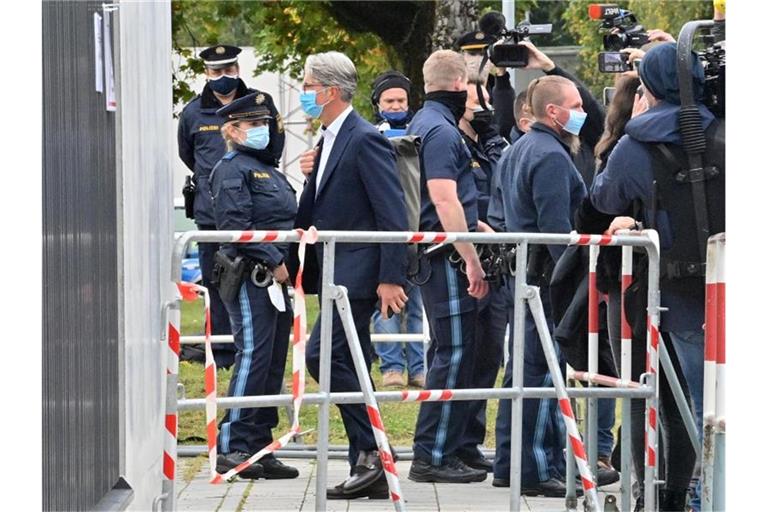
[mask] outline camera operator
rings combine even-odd
[[[621,214],[638,201],[642,206],[638,214],[646,225],[659,230],[662,261],[661,294],[662,305],[669,309],[662,312],[660,329],[671,357],[676,352],[692,397],[696,421],[701,433],[703,370],[704,275],[703,248],[697,234],[701,231],[701,219],[696,216],[694,208],[701,205],[701,198],[696,189],[697,180],[686,179],[688,162],[683,151],[679,119],[680,109],[679,79],[693,80],[697,102],[703,98],[704,74],[699,60],[694,55],[688,77],[678,77],[676,44],[667,42],[650,49],[638,67],[649,110],[631,120],[625,127],[626,134],[618,143],[608,159],[605,171],[596,177],[592,190],[592,201],[598,210],[608,214]],[[697,105],[705,135],[707,151],[705,158],[707,170],[716,169],[716,174],[705,174],[703,185],[706,191],[706,220],[713,234],[724,230],[724,150],[718,140],[722,126],[702,103]],[[695,457],[682,423],[669,420],[665,422],[668,441],[667,473],[660,505],[663,510],[683,510]],[[623,227],[615,222],[610,231]],[[664,390],[663,378],[660,390]]]
[[[525,69],[539,69],[549,76],[561,76],[571,81],[576,86],[582,101],[583,109],[587,114],[587,119],[582,128],[579,137],[581,144],[578,152],[574,157],[574,162],[588,189],[591,185],[595,169],[594,149],[603,131],[604,123],[604,111],[602,105],[596,100],[587,87],[574,76],[555,64],[549,57],[529,41],[521,41],[520,44],[525,46],[529,49],[528,64]]]
[[[489,97],[481,76],[470,68],[465,113],[459,120],[459,128],[471,156],[471,167],[478,193],[478,219],[488,224],[488,209],[492,182],[495,182],[496,165],[501,154],[508,144],[497,132],[492,122],[493,113],[482,108],[478,99],[477,90],[478,84],[488,103]],[[506,327],[506,307],[504,295],[497,284],[491,284],[488,295],[478,302],[478,324],[476,333],[471,388],[493,388],[503,359],[503,345]],[[484,443],[486,431],[486,399],[467,403],[466,425],[457,456],[468,466],[489,472],[493,470],[493,464],[484,457],[478,446]]]
[[[508,162],[511,167],[504,170],[502,188],[506,228],[509,232],[542,233],[567,233],[571,231],[573,214],[588,192],[571,156],[578,151],[578,137],[586,118],[579,93],[572,81],[560,76],[546,76],[535,80],[528,87],[528,103],[536,120],[529,131],[511,147]],[[564,430],[555,400],[528,399],[523,403],[522,492],[527,495],[564,496]],[[533,318],[528,310],[525,321],[524,386],[551,387],[552,381]],[[528,283],[541,286],[541,296],[549,328],[553,330],[548,283],[554,263],[564,251],[564,247],[536,245],[532,247],[528,263]],[[501,400],[496,425],[497,445],[493,486],[509,487],[510,461],[510,400]],[[510,360],[504,374],[504,387],[512,386],[512,365]],[[557,348],[561,369],[564,373],[564,361]]]
[[[506,68],[494,66],[488,63],[491,67],[492,73],[488,74],[484,83],[490,96],[490,103],[487,99],[485,104],[494,106],[494,122],[500,135],[505,138],[515,124],[513,105],[515,97],[515,91],[511,82],[511,78]],[[485,69],[481,70],[479,68],[482,58],[488,47],[494,43],[495,39],[483,31],[472,31],[463,35],[456,40],[455,45],[464,56],[469,73],[476,73],[480,76],[485,76]]]

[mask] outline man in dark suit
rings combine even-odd
[[[313,225],[319,230],[407,231],[405,198],[396,167],[394,150],[387,139],[354,111],[350,103],[356,88],[357,71],[350,59],[337,51],[308,56],[306,62],[301,101],[305,114],[322,120],[323,132],[313,167],[300,200],[296,226],[305,229]],[[389,310],[399,314],[408,298],[405,293],[406,249],[404,244],[353,243],[337,245],[334,272],[334,284],[347,287],[356,329],[369,371],[371,351],[369,325],[378,298],[385,319]],[[370,422],[364,404],[338,405],[350,443],[349,460],[352,467],[349,478],[327,492],[328,499],[350,499],[362,497],[384,499],[388,498],[388,489]],[[334,310],[331,364],[331,392],[361,391],[339,315]],[[319,380],[320,344],[320,321],[314,327],[306,350],[307,366],[314,379]],[[316,250],[318,265],[322,268],[322,246]]]

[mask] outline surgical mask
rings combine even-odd
[[[382,118],[390,123],[397,124],[401,124],[407,119],[408,111],[390,112],[381,111],[380,114]]]
[[[569,111],[569,118],[565,125],[560,124],[555,118],[555,122],[560,126],[567,132],[577,136],[579,135],[581,129],[586,121],[587,115],[585,112],[580,112],[575,110],[569,109],[565,109],[562,107],[555,105],[559,108]]]
[[[321,114],[325,104],[321,105],[317,105],[316,99],[317,91],[311,90],[313,91],[306,91],[301,93],[299,98],[301,105],[303,111],[309,116],[313,118],[318,118]]]
[[[257,126],[246,130],[242,130],[246,135],[246,139],[243,143],[244,146],[258,150],[263,150],[269,145],[269,126]]]
[[[473,119],[469,123],[473,130],[478,134],[485,134],[492,127],[494,115],[494,111],[492,110],[478,109],[480,110],[473,110]]]
[[[239,79],[237,75],[233,76],[227,75],[221,75],[220,77],[209,79],[208,84],[213,91],[222,95],[226,95],[232,92],[239,84]]]

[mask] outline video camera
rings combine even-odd
[[[702,64],[704,70],[705,82],[704,87],[705,93],[704,102],[708,107],[718,118],[725,118],[725,47],[723,42],[715,43],[698,53],[699,58]]]
[[[510,30],[506,28],[506,20],[503,14],[496,11],[491,11],[482,16],[479,22],[480,29],[496,41],[501,41],[489,46],[490,51],[489,56],[492,63],[497,67],[520,68],[527,66],[528,62],[528,49],[519,43],[530,35],[537,34],[549,34],[552,30],[552,24],[531,24],[527,22],[522,22],[514,29]]]
[[[648,35],[643,26],[638,23],[636,17],[631,11],[623,9],[614,4],[590,4],[589,9],[589,17],[594,20],[602,20],[601,29],[611,31],[603,36],[603,48],[609,52],[617,52],[626,48],[639,48],[649,42]]]

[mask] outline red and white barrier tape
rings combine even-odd
[[[632,282],[633,266],[633,248],[625,245],[622,249],[621,299],[621,363],[620,374],[622,379],[627,380],[631,380],[631,367],[632,353],[631,349],[632,339],[632,331],[626,315],[626,301],[625,294]]]
[[[588,372],[594,375],[598,373],[598,354],[599,332],[599,297],[597,287],[596,269],[599,252],[599,246],[590,245],[589,249],[588,288]]]
[[[616,237],[611,235],[585,234],[581,234],[574,232],[570,233],[571,238],[570,245],[587,245],[594,246],[598,245],[602,246],[611,245],[616,245],[618,242]]]
[[[176,465],[178,416],[174,393],[177,391],[168,387],[166,399],[166,410],[164,422],[163,476],[165,480],[173,482],[175,478]],[[167,360],[167,378],[178,375],[180,347],[180,312],[178,308],[172,306],[168,311],[168,328],[167,337],[168,341]],[[181,294],[178,288],[174,283],[171,294],[175,304],[180,300]]]
[[[657,439],[657,409],[654,405],[648,408],[648,418],[646,424],[646,437],[645,441],[646,447],[645,461],[646,471],[650,468],[655,468],[657,463],[656,453]],[[650,314],[647,318],[647,327],[648,331],[647,344],[647,350],[646,371],[653,375],[654,379],[658,378],[658,352],[659,334],[658,327],[653,323]],[[656,381],[657,388],[659,384],[657,380]]]
[[[420,391],[404,390],[402,393],[402,401],[408,402],[417,401],[442,401],[451,400],[453,396],[453,392],[450,390],[424,390]]]
[[[589,372],[577,371],[570,371],[567,378],[585,382],[590,382],[608,387],[617,387],[636,388],[640,387],[640,383],[629,380],[621,379],[600,374],[593,374]]]
[[[566,425],[567,433],[579,471],[585,495],[588,494],[592,503],[599,509],[598,499],[596,489],[596,482],[593,476],[587,459],[587,455],[574,416],[570,401],[565,393],[558,388],[558,402]]]
[[[391,501],[397,511],[405,510],[403,495],[400,486],[398,473],[385,430],[379,409],[375,399],[369,401],[366,396],[366,408],[378,449],[379,455],[389,489]]]
[[[449,235],[443,232],[432,232],[428,233],[424,232],[410,232],[405,243],[439,243],[446,242],[451,243],[455,241],[456,237],[455,235]]]

